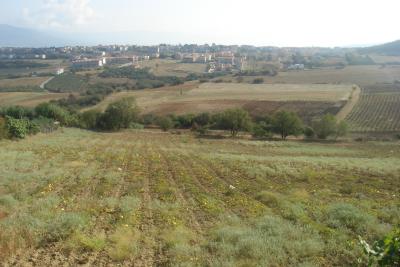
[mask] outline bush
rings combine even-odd
[[[60,122],[61,125],[68,126],[77,126],[79,125],[78,121],[79,121],[77,116],[73,114],[72,114],[67,110],[55,104],[51,103],[43,103],[38,105],[35,109],[36,116],[40,116],[56,120],[56,121]]]
[[[140,118],[140,122],[145,125],[151,125],[156,123],[157,117],[155,115],[151,114],[146,114],[144,115]]]
[[[204,112],[197,115],[193,118],[193,122],[197,124],[199,126],[204,126],[208,125],[212,123],[212,118],[210,114],[206,112]]]
[[[262,78],[255,78],[252,83],[255,84],[260,84],[264,83],[264,79]]]
[[[21,119],[26,118],[31,119],[34,117],[34,113],[32,109],[19,106],[10,106],[12,107],[5,108],[0,112],[3,117],[8,116],[17,119]]]
[[[326,212],[326,218],[325,220],[328,225],[333,228],[343,228],[348,229],[358,234],[364,234],[374,229],[378,224],[376,218],[360,210],[354,206],[350,204],[344,203],[337,203],[329,206]]]
[[[378,266],[400,266],[400,229],[397,228],[380,240],[376,242],[371,246],[365,241],[360,238],[360,242],[363,247],[365,253],[368,257],[368,266],[374,266],[373,264],[378,263]]]
[[[25,119],[17,119],[10,117],[6,117],[6,122],[8,131],[10,135],[10,137],[15,138],[23,139],[24,138],[28,135],[29,131],[29,121]]]
[[[99,118],[99,125],[101,129],[108,130],[118,130],[124,128],[128,128],[132,122],[137,122],[138,118],[139,110],[137,106],[134,98],[130,97],[131,98],[125,98],[109,105],[106,110]]]
[[[180,115],[175,118],[176,126],[176,127],[181,128],[191,128],[193,124],[193,120],[195,116],[196,115],[190,114],[186,114],[184,115]]]
[[[98,125],[101,114],[99,111],[95,110],[88,110],[90,111],[86,111],[81,114],[80,115],[80,121],[81,127],[85,128],[86,129],[96,129]]]
[[[54,120],[49,118],[43,117],[39,117],[34,119],[31,122],[37,125],[40,132],[45,133],[50,133],[57,130],[58,128],[58,124],[56,124]]]
[[[211,266],[312,266],[312,262],[307,259],[323,256],[324,244],[318,233],[305,226],[295,224],[274,216],[265,216],[254,221],[250,226],[238,219],[229,225],[225,225],[212,232],[208,247],[216,256],[212,260]]]
[[[264,128],[262,124],[256,123],[257,124],[253,124],[252,131],[252,136],[256,138],[270,138],[272,137],[272,133]]]
[[[162,116],[164,117],[159,117],[156,122],[156,123],[163,131],[167,131],[173,127],[174,126],[173,122],[170,117]]]
[[[304,130],[304,134],[307,139],[311,139],[315,137],[315,132],[313,128],[311,127],[306,127]]]
[[[0,140],[3,139],[8,138],[9,132],[8,134],[6,119],[2,117],[0,117]]]

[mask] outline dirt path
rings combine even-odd
[[[41,89],[45,89],[46,84],[48,83],[56,77],[53,77],[55,76],[51,77],[42,83],[40,86]]]
[[[347,116],[352,110],[357,103],[360,97],[361,92],[361,88],[359,86],[355,86],[355,89],[353,89],[352,93],[347,102],[344,106],[339,112],[336,116],[336,117],[339,122],[345,119]]]

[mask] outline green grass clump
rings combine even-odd
[[[223,266],[285,266],[305,264],[312,264],[310,259],[322,255],[324,248],[324,244],[319,234],[308,227],[292,223],[277,217],[268,215],[258,219],[251,226],[239,221],[231,225],[222,226],[213,232],[208,247],[215,257],[214,265]]]
[[[104,249],[105,248],[107,244],[106,240],[106,236],[104,232],[95,232],[94,234],[90,235],[79,232],[77,232],[72,236],[67,244],[68,248],[79,251],[100,251]]]
[[[325,223],[329,226],[333,228],[342,229],[347,229],[357,234],[365,234],[368,232],[375,231],[379,223],[375,217],[365,212],[350,204],[346,203],[336,203],[332,204],[327,208],[325,216]]]
[[[109,246],[107,251],[109,256],[116,261],[123,261],[132,258],[136,256],[139,250],[138,244],[140,237],[140,233],[132,229],[125,225],[120,225],[110,237],[111,246]]]
[[[202,253],[198,238],[194,232],[187,228],[183,226],[178,226],[171,230],[166,231],[162,237],[165,244],[164,248],[167,252],[168,264],[174,266],[194,266],[198,265],[201,258]]]

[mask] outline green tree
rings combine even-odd
[[[231,134],[232,137],[235,137],[238,133],[240,131],[246,131],[251,130],[252,122],[248,112],[244,110],[239,108],[234,108],[236,109],[229,109],[225,111],[219,116],[218,117],[217,125],[221,128],[225,130],[229,130]]]
[[[301,133],[303,128],[301,119],[298,117],[296,113],[284,111],[280,111],[276,113],[275,113],[272,119],[272,128],[273,132],[279,134],[284,141],[289,135],[293,135],[297,136]]]
[[[139,110],[133,97],[128,97],[130,98],[125,98],[118,101],[110,104],[102,115],[99,119],[99,124],[100,128],[107,130],[119,130],[123,128],[129,128],[129,126],[132,122],[136,122],[138,120]]]

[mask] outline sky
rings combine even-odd
[[[160,36],[160,42],[175,43],[193,43],[244,44],[262,46],[272,45],[279,46],[345,46],[378,44],[400,39],[399,18],[400,0],[244,0],[97,0],[1,0],[0,23],[60,33],[130,33],[126,36],[133,36],[137,33],[152,35],[153,39],[146,42],[158,42],[154,36]],[[139,39],[131,38],[135,42],[140,43]],[[104,34],[105,40],[108,34]]]

